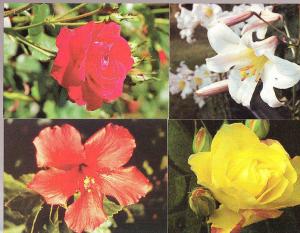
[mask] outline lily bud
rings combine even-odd
[[[228,79],[226,79],[221,81],[215,82],[196,91],[196,94],[199,96],[210,96],[214,95],[228,91]]]
[[[199,217],[207,217],[211,215],[214,211],[216,208],[216,204],[215,200],[209,191],[201,187],[197,187],[199,188],[195,188],[191,193],[189,197],[189,205],[192,211]]]
[[[194,135],[193,144],[193,153],[203,152],[208,151],[210,150],[210,146],[211,144],[212,138],[210,134],[206,128],[200,128],[198,132]]]
[[[259,138],[260,139],[262,139],[266,137],[269,131],[270,125],[269,121],[267,120],[256,120],[250,119],[245,121],[245,125],[253,131]]]

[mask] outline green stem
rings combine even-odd
[[[160,18],[155,18],[155,23],[158,24],[168,25],[169,24],[169,20],[168,19]]]
[[[11,20],[13,23],[26,23],[31,22],[31,17],[27,16],[14,16],[16,17],[12,17]]]
[[[160,8],[158,9],[154,9],[150,11],[154,14],[158,14],[169,13],[169,8]]]
[[[289,38],[290,38],[290,33],[287,26],[286,21],[283,21],[283,25],[286,33]],[[295,48],[291,46],[292,47],[290,47],[294,58],[296,55]]]
[[[56,53],[52,51],[35,44],[19,34],[9,29],[5,28],[4,31],[6,33],[12,36],[17,40],[22,43],[33,48],[47,56],[51,57],[55,57],[56,55]]]
[[[14,9],[9,10],[4,12],[4,17],[10,16],[21,12],[29,9],[33,6],[33,3],[30,3],[24,6],[19,7]]]
[[[34,24],[27,25],[27,26],[15,27],[11,28],[15,31],[17,31],[24,30],[40,26],[44,25],[45,23],[43,20],[42,22]]]
[[[62,15],[61,15],[54,19],[57,19],[55,20],[61,19],[70,14],[86,6],[87,4],[88,3],[84,3],[80,4],[77,6],[71,9]]]
[[[38,209],[36,214],[34,218],[31,230],[31,233],[34,233],[35,224],[37,220],[37,218],[39,214],[42,209],[42,206],[40,206],[39,209]]]
[[[93,11],[83,14],[73,17],[70,18],[55,20],[51,22],[54,23],[54,24],[58,22],[66,22],[73,21],[88,17],[100,12],[100,10],[103,8],[101,7]]]

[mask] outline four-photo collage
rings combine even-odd
[[[7,1],[3,4],[2,58],[3,80],[3,217],[0,232],[9,233],[300,233],[300,4],[258,3],[235,3],[120,3],[88,2],[70,3],[54,1],[47,3]]]

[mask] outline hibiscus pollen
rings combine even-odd
[[[86,176],[83,183],[84,183],[83,186],[84,184],[84,189],[88,191],[89,192],[91,192],[91,188],[93,185],[94,183],[95,185],[95,179],[92,177]]]

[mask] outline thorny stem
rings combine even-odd
[[[9,10],[4,12],[4,17],[10,16],[21,12],[29,9],[33,6],[33,3],[30,3],[24,6],[19,7],[14,9]]]

